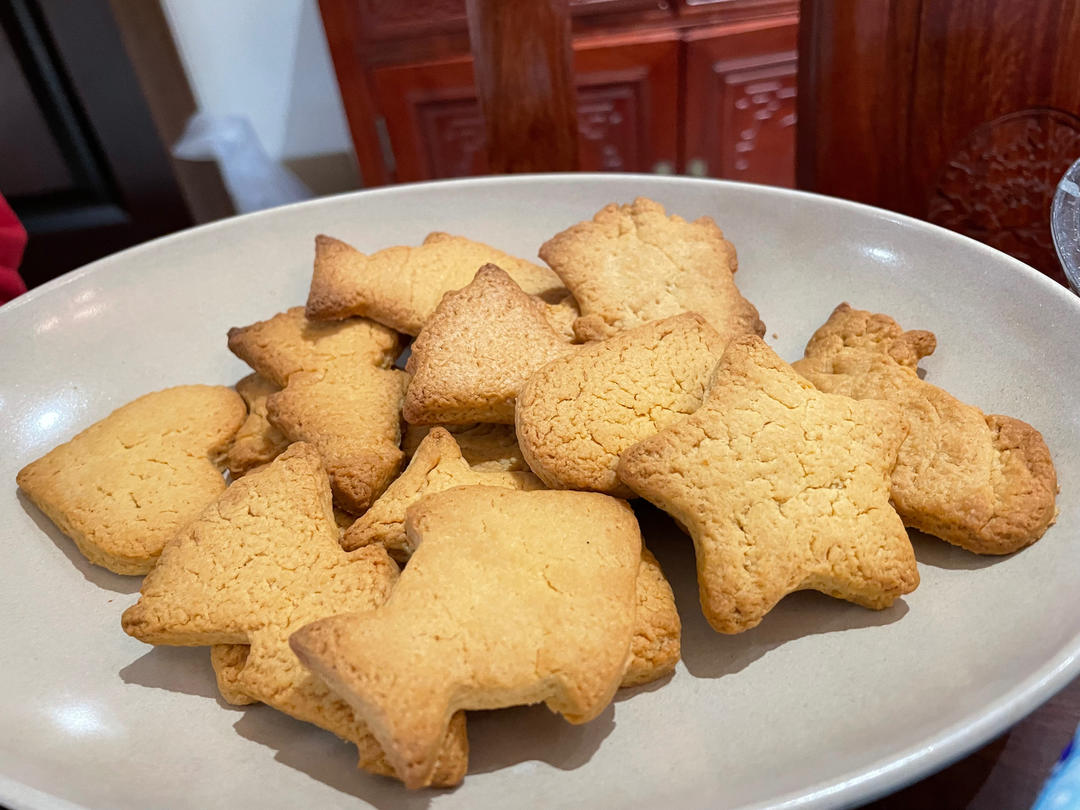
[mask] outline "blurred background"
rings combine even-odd
[[[0,0],[0,190],[30,235],[20,271],[30,287],[133,243],[242,211],[295,199],[391,183],[524,170],[651,172],[716,177],[808,189],[875,204],[942,224],[1009,252],[1064,283],[1049,235],[1049,202],[1058,180],[1080,149],[1080,3],[1060,0],[363,0]]]

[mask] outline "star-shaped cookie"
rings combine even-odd
[[[296,653],[354,707],[383,745],[391,764],[410,788],[427,785],[448,720],[460,709],[489,709],[541,702],[576,724],[595,718],[611,700],[624,675],[630,658],[641,547],[637,522],[627,503],[598,494],[562,491],[518,491],[469,485],[430,495],[408,510],[407,532],[418,547],[386,604],[372,613],[340,616],[311,624],[295,633],[291,642]]]
[[[222,456],[245,417],[245,403],[235,391],[222,386],[191,385],[171,388],[142,396],[122,407],[22,469],[17,476],[18,487],[62,530],[91,562],[119,574],[139,575],[151,570],[167,541],[225,490]]]
[[[577,349],[551,327],[542,301],[525,293],[503,269],[490,264],[479,269],[471,283],[459,290],[446,294],[413,343],[405,371],[413,375],[403,404],[403,417],[410,423],[428,424],[513,423],[517,393],[530,376],[547,363]]]
[[[917,361],[933,352],[937,344],[933,333],[919,330],[905,332],[893,318],[840,305],[809,341],[803,358],[793,367],[822,391],[863,399],[883,399],[902,407],[912,431],[901,447],[891,479],[891,501],[906,524],[979,554],[1008,554],[1039,539],[1055,517],[1056,474],[1050,453],[1040,433],[1027,423],[1008,416],[988,415],[917,376]]]
[[[620,331],[688,311],[699,312],[726,340],[748,333],[764,335],[764,326],[755,307],[741,295],[733,280],[737,265],[735,249],[709,216],[689,222],[678,216],[667,216],[663,206],[643,197],[628,205],[609,204],[588,221],[582,222],[552,237],[540,250],[540,258],[549,263],[577,300],[581,314],[573,328],[581,340],[601,340]]]
[[[526,293],[538,296],[553,304],[566,298],[566,289],[551,270],[512,256],[485,244],[444,233],[432,233],[418,246],[394,246],[367,256],[339,240],[323,235],[316,237],[314,269],[307,305],[307,316],[317,320],[337,319],[356,315],[365,316],[406,334],[417,335],[446,293],[467,286],[480,266],[491,263],[505,269]]]
[[[249,644],[248,652],[221,647],[219,674],[229,675],[221,690],[227,699],[261,701],[296,718],[316,724],[358,745],[360,767],[377,773],[392,774],[378,743],[348,705],[329,692],[325,684],[302,666],[287,646],[290,633],[307,623],[342,612],[371,610],[384,603],[398,577],[397,567],[381,548],[373,547],[347,553],[338,546],[339,531],[334,520],[329,484],[318,453],[310,446],[298,442],[265,467],[240,478],[222,496],[168,545],[156,569],[144,580],[139,602],[124,612],[123,630],[146,643],[188,646]],[[463,717],[458,717],[438,741],[433,784],[456,784],[465,772],[467,752]]]
[[[325,460],[337,503],[348,512],[360,514],[374,501],[398,472],[403,456],[398,446],[401,438],[400,407],[409,381],[406,372],[390,368],[400,351],[400,338],[394,331],[362,317],[329,323],[310,322],[301,308],[294,308],[254,325],[229,330],[228,347],[265,378],[284,389],[267,397],[268,421],[291,441],[306,441],[316,446]]]
[[[817,391],[754,335],[733,340],[717,367],[703,405],[693,415],[626,450],[617,469],[624,483],[680,521],[694,539],[702,608],[709,623],[719,632],[734,633],[756,626],[782,597],[796,590],[813,589],[878,610],[916,587],[919,580],[912,548],[901,520],[889,503],[889,476],[907,431],[897,407],[886,402],[861,401]]]

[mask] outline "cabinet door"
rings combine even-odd
[[[576,40],[574,57],[578,102],[579,146],[583,171],[649,171],[676,168],[678,161],[678,121],[679,97],[678,64],[679,43],[669,34],[657,37],[607,37]],[[484,127],[474,89],[471,57],[463,57],[440,61],[375,69],[374,73],[375,101],[385,119],[387,133],[395,162],[395,179],[400,182],[481,174],[487,173]]]
[[[797,16],[784,17],[694,31],[687,36],[685,160],[688,173],[789,187],[795,184],[796,66]]]

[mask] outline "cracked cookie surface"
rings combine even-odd
[[[482,485],[524,490],[545,488],[543,483],[531,472],[476,471],[466,462],[453,436],[442,427],[434,427],[420,444],[406,469],[371,507],[346,530],[341,540],[343,548],[350,550],[373,544],[382,545],[396,559],[404,563],[415,550],[405,532],[406,509],[426,495],[465,485]]]
[[[403,455],[398,447],[401,437],[400,410],[409,379],[405,372],[390,368],[400,351],[400,338],[393,330],[361,317],[327,324],[308,321],[300,306],[246,327],[229,330],[228,347],[262,376],[283,388],[267,398],[268,420],[290,441],[306,441],[316,446],[326,462],[337,504],[350,513],[362,513],[387,486],[399,470]]]
[[[188,646],[249,644],[248,650],[218,649],[219,681],[226,699],[261,701],[289,715],[315,724],[357,745],[360,767],[376,773],[393,774],[379,745],[352,710],[300,664],[287,643],[292,631],[314,620],[342,612],[371,610],[385,602],[398,576],[397,567],[380,547],[348,553],[340,548],[327,477],[316,449],[298,442],[265,467],[238,480],[168,545],[157,568],[144,580],[139,601],[123,613],[124,631],[146,643]],[[463,716],[454,721],[449,735],[437,741],[438,784],[455,784],[464,774],[467,751]]]
[[[317,237],[313,276],[306,308],[308,316],[317,320],[339,319],[355,315],[365,316],[409,335],[417,335],[446,293],[467,286],[481,266],[491,263],[503,267],[527,294],[536,295],[553,304],[564,299],[567,291],[557,276],[549,269],[512,256],[488,245],[445,233],[432,233],[418,246],[394,246],[366,255],[337,239],[322,235]]]
[[[268,421],[267,397],[281,390],[279,386],[257,374],[253,373],[237,382],[236,391],[241,395],[248,407],[248,415],[233,439],[226,457],[228,469],[234,477],[239,477],[254,468],[271,461],[288,446],[289,440]]]
[[[725,342],[697,313],[686,313],[624,332],[599,343],[590,344],[547,365],[531,377],[519,394],[516,423],[519,445],[530,468],[551,488],[587,489],[624,497],[631,494],[615,473],[620,454],[628,447],[699,408],[710,373],[721,356]]]
[[[467,424],[480,422],[513,423],[517,393],[528,378],[543,365],[576,349],[553,329],[549,321],[542,301],[525,293],[504,270],[491,264],[483,266],[467,286],[446,294],[413,343],[405,370],[412,376],[403,406],[404,420],[414,424]]]
[[[891,498],[905,524],[979,554],[1007,554],[1038,540],[1055,518],[1056,472],[1042,434],[1028,424],[1008,416],[988,415],[917,376],[918,361],[933,352],[937,344],[932,332],[903,330],[891,317],[840,305],[809,341],[803,358],[793,367],[821,390],[861,399],[882,399],[898,404],[910,424],[910,433],[900,448],[891,479]]]
[[[486,423],[469,425],[440,425],[454,437],[465,460],[475,471],[529,471],[518,445],[514,425]],[[410,459],[425,437],[436,426],[406,425],[402,439],[402,452]]]
[[[226,488],[219,461],[245,417],[245,403],[234,390],[221,386],[192,385],[176,387],[138,397],[22,469],[17,476],[17,485],[76,545],[89,561],[120,574],[141,575],[151,569],[168,540]]]
[[[914,554],[902,522],[889,502],[889,475],[907,430],[896,406],[880,401],[861,401],[817,391],[754,335],[733,340],[718,365],[702,407],[691,416],[626,450],[619,463],[619,475],[633,490],[669,513],[687,529],[695,544],[701,604],[708,622],[721,633],[741,632],[758,624],[783,596],[798,589],[812,589],[878,610],[916,587],[919,580]]]
[[[462,708],[488,709],[541,702],[576,724],[596,717],[611,700],[626,670],[631,650],[636,581],[641,560],[641,541],[636,519],[625,502],[594,493],[540,491],[526,492],[469,485],[429,496],[409,510],[406,529],[418,547],[386,604],[372,613],[340,616],[307,625],[292,636],[292,648],[366,719],[397,771],[411,788],[427,784],[437,745],[453,712]]]
[[[601,340],[623,330],[688,311],[698,312],[727,340],[748,333],[763,335],[765,328],[755,307],[740,294],[733,277],[737,267],[736,251],[710,217],[702,217],[690,223],[678,216],[667,216],[663,206],[645,197],[626,205],[609,204],[588,221],[582,222],[554,236],[540,249],[540,257],[552,267],[576,298],[582,316],[573,325],[579,340]]]

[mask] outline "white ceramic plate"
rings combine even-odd
[[[1080,671],[1080,608],[1077,480],[1080,469],[1080,299],[1015,260],[963,237],[900,216],[840,201],[763,187],[660,177],[569,175],[486,179],[391,188],[310,202],[218,223],[140,246],[67,275],[0,309],[0,479],[7,482],[0,515],[6,534],[0,584],[4,655],[0,671],[0,802],[15,808],[360,807],[450,808],[506,806],[820,807],[861,802],[939,768],[997,734],[1043,701]],[[538,706],[470,716],[471,771],[459,790],[408,793],[395,783],[356,772],[352,747],[262,706],[237,711],[219,702],[205,649],[149,648],[121,633],[119,615],[135,599],[139,582],[87,565],[69,541],[15,490],[16,470],[116,407],[148,391],[186,382],[233,383],[247,371],[225,348],[225,332],[306,300],[315,233],[335,234],[365,251],[419,240],[432,229],[461,233],[529,258],[546,238],[613,200],[627,201],[642,193],[684,216],[712,215],[739,249],[741,290],[759,307],[773,347],[791,361],[839,301],[894,315],[904,327],[934,330],[940,348],[923,363],[928,378],[987,411],[1016,415],[1041,429],[1054,455],[1062,487],[1059,521],[1036,546],[1004,559],[981,559],[933,540],[915,539],[922,585],[880,614],[808,592],[787,598],[758,628],[733,638],[717,635],[704,623],[697,604],[691,544],[654,510],[642,509],[646,535],[674,583],[684,624],[683,661],[669,682],[624,693],[593,723],[575,728]]]

